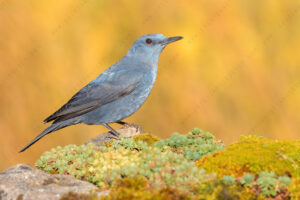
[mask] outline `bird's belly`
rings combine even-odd
[[[143,104],[150,93],[153,85],[150,87],[142,87],[138,88],[130,94],[126,96],[120,98],[114,101],[104,105],[82,116],[82,122],[88,124],[97,124],[110,123],[118,121],[128,117],[138,110],[142,104]]]

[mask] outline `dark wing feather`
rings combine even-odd
[[[98,78],[106,79],[105,81],[100,83],[96,81],[92,82],[83,88],[77,93],[64,105],[60,109],[50,116],[43,121],[48,122],[55,120],[55,122],[61,121],[82,115],[95,109],[101,106],[116,100],[121,97],[129,94],[135,89],[140,82],[142,78],[142,74],[137,72],[130,71],[125,73],[124,71],[119,73],[109,75],[109,80],[104,76]]]

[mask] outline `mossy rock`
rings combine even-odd
[[[263,137],[253,136],[248,136],[246,137],[242,137],[241,141],[235,143],[229,146],[227,146],[225,150],[219,151],[211,155],[203,157],[203,158],[196,162],[197,167],[205,169],[208,172],[214,172],[220,177],[225,175],[242,176],[246,173],[251,173],[257,175],[262,171],[272,171],[279,175],[285,175],[295,177],[300,177],[300,140],[290,141],[285,141],[271,140]]]
[[[54,148],[49,152],[45,152],[36,163],[37,167],[47,172],[65,174],[70,174],[79,179],[86,180],[98,186],[99,188],[104,189],[111,187],[115,181],[121,178],[142,176],[147,178],[151,187],[156,188],[164,188],[168,186],[181,190],[185,190],[191,184],[214,175],[207,174],[202,170],[197,168],[193,161],[186,159],[184,155],[173,150],[168,146],[162,146],[158,147],[153,143],[159,139],[149,134],[145,134],[131,138],[121,138],[112,142],[109,146],[97,146],[91,143],[79,146],[75,145],[70,145],[63,147],[59,147]],[[214,145],[209,138],[207,145],[206,140],[201,139],[201,143],[207,146],[205,153],[208,154],[210,149],[209,146]],[[199,143],[196,142],[186,147],[193,147]],[[185,138],[180,139],[184,141]]]
[[[267,175],[270,177],[261,178],[261,187],[268,186],[262,191],[260,188],[259,192],[261,192],[270,198],[275,197],[283,199],[290,199],[297,200],[300,196],[300,183],[299,179],[300,175],[300,140],[286,141],[280,140],[272,140],[264,137],[256,136],[245,136],[239,141],[226,147],[225,149],[204,157],[196,162],[196,164],[199,168],[204,169],[208,172],[215,172],[219,178],[229,175],[239,178],[248,173],[252,174],[256,177],[254,182],[259,183],[257,178],[263,174],[261,173],[270,174],[274,173],[274,175]],[[276,186],[281,181],[285,181],[290,182],[288,177],[291,177],[291,183],[289,187],[285,187],[281,189]]]
[[[37,162],[36,166],[43,170],[51,173],[70,174],[82,180],[86,180],[96,185],[102,190],[110,190],[110,194],[100,199],[192,199],[254,199],[269,199],[276,198],[287,199],[291,198],[296,200],[299,196],[299,178],[300,148],[299,141],[276,141],[261,137],[255,136],[244,137],[239,141],[227,147],[220,141],[216,140],[214,135],[196,128],[186,134],[173,133],[170,138],[160,140],[150,134],[137,135],[132,138],[122,138],[115,140],[104,146],[98,146],[91,144],[78,146],[70,145],[63,147],[56,147],[49,152],[45,152]],[[77,195],[77,197],[88,199],[99,199],[99,197]],[[68,194],[71,196],[76,194]]]

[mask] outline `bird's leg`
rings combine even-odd
[[[132,127],[136,128],[136,131],[140,130],[141,133],[144,133],[144,131],[141,126],[135,124],[129,123],[122,121],[119,121],[115,122],[126,127],[127,126],[128,127]]]
[[[120,135],[120,133],[119,133],[106,123],[102,124],[108,129],[109,129],[111,134],[118,138]]]

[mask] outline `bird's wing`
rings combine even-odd
[[[53,120],[56,122],[61,121],[82,115],[95,109],[101,106],[111,102],[119,98],[127,95],[131,93],[138,85],[142,79],[142,73],[135,71],[131,71],[121,70],[119,71],[102,74],[94,81],[93,81],[83,88],[78,92],[64,105],[60,109],[50,116],[43,121],[45,122],[49,122]]]

